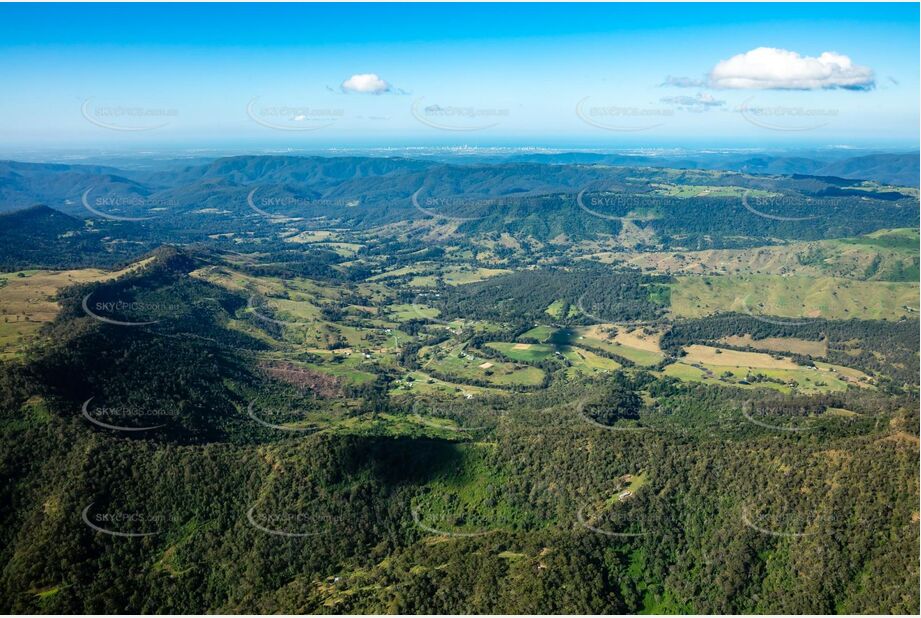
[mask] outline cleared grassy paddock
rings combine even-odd
[[[735,249],[716,249],[693,251],[645,252],[630,254],[601,252],[593,256],[607,263],[619,262],[648,271],[671,274],[699,275],[775,275],[817,277],[827,276],[861,280],[888,281],[917,281],[919,269],[918,230],[879,230],[866,236]]]
[[[753,339],[751,335],[747,334],[742,336],[733,336],[723,337],[719,342],[738,347],[749,347],[760,350],[791,353],[795,354],[819,357],[824,357],[827,353],[827,340],[815,341],[796,338],[774,337],[759,339]]]
[[[550,338],[556,330],[555,328],[548,326],[541,325],[533,328],[520,335],[518,339],[534,339],[541,343],[543,343],[550,339]]]
[[[475,379],[499,386],[535,386],[541,384],[545,374],[541,369],[535,367],[518,365],[512,362],[506,362],[479,357],[460,346],[449,350],[442,348],[433,348],[429,353],[429,358],[423,366],[423,370],[431,369],[435,370],[449,378],[453,376],[463,379]]]
[[[61,308],[55,299],[61,289],[73,285],[109,280],[121,276],[146,264],[150,260],[144,260],[120,271],[107,271],[93,268],[58,271],[38,270],[27,270],[0,274],[0,358],[9,358],[17,355],[34,339],[42,325],[54,319]]]
[[[652,366],[658,364],[665,357],[662,353],[654,351],[650,348],[658,348],[657,339],[640,340],[637,335],[628,333],[619,340],[617,338],[621,330],[617,326],[610,324],[604,324],[588,327],[580,327],[558,331],[553,338],[554,342],[569,345],[573,345],[603,350],[627,359],[641,366]]]
[[[562,346],[561,349],[562,356],[573,364],[568,370],[568,375],[581,374],[591,374],[601,372],[611,372],[621,368],[621,365],[615,361],[598,355],[588,350],[582,348],[571,346]]]
[[[674,315],[682,317],[700,317],[722,312],[735,312],[794,319],[813,318],[840,319],[877,319],[896,320],[902,317],[916,316],[918,311],[918,284],[852,280],[830,277],[807,277],[755,275],[751,276],[679,276],[671,291],[671,310]]]
[[[556,350],[555,346],[544,344],[512,343],[498,342],[490,342],[485,345],[496,350],[513,360],[530,362],[541,361],[553,355]]]
[[[683,380],[717,384],[728,384],[748,389],[759,388],[769,388],[787,393],[794,391],[805,393],[843,392],[850,385],[869,388],[873,381],[861,371],[827,363],[816,363],[814,367],[801,366],[786,358],[775,358],[767,354],[737,351],[699,345],[685,347],[686,355],[679,361],[665,367],[662,374]]]
[[[688,363],[697,363],[725,367],[744,367],[754,369],[798,369],[798,365],[788,358],[776,358],[764,353],[746,352],[724,349],[697,344],[685,347],[686,356],[682,359]]]

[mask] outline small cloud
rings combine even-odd
[[[776,48],[760,47],[719,62],[708,75],[708,86],[719,89],[775,89],[798,90],[840,89],[855,90],[872,90],[875,86],[875,78],[872,69],[854,64],[849,57],[835,52],[825,52],[817,57],[803,56],[796,52]]]
[[[344,93],[365,94],[381,94],[393,91],[392,85],[382,79],[377,74],[369,73],[365,74],[356,74],[341,83],[340,88]]]
[[[702,79],[697,79],[686,77],[668,76],[660,86],[688,87],[695,88],[706,87],[706,81]]]
[[[684,110],[699,112],[706,111],[710,109],[724,106],[727,101],[715,99],[712,95],[706,93],[698,93],[695,97],[687,96],[681,96],[665,97],[660,99],[660,103],[675,105]]]

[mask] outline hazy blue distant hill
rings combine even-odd
[[[749,246],[784,239],[812,240],[867,233],[883,227],[914,226],[917,222],[917,198],[895,191],[869,190],[837,174],[860,174],[860,169],[887,169],[895,176],[912,168],[907,156],[867,156],[856,162],[839,161],[836,168],[807,164],[808,159],[747,155],[738,162],[744,171],[695,169],[696,161],[681,160],[682,167],[663,167],[659,157],[571,154],[560,155],[566,163],[555,163],[552,155],[534,155],[542,161],[468,162],[464,165],[399,158],[367,157],[236,156],[164,171],[120,170],[109,167],[7,163],[0,166],[0,213],[42,203],[74,216],[93,220],[97,231],[116,225],[135,242],[200,242],[214,235],[249,235],[259,229],[271,235],[282,221],[296,229],[335,229],[366,230],[392,224],[463,224],[462,233],[485,234],[507,232],[530,236],[544,242],[562,235],[574,241],[620,234],[622,218],[632,216],[655,246],[722,246],[728,242]],[[771,199],[754,207],[746,207],[740,198],[746,189]],[[582,191],[601,200],[593,208],[577,203]],[[765,172],[779,167],[784,173]]]
[[[130,179],[119,169],[95,166],[67,165],[2,161],[0,165],[0,212],[14,210],[39,204],[47,204],[58,208],[77,204],[87,190],[97,191],[110,190],[124,196],[149,194],[152,189]]]
[[[884,183],[906,186],[919,186],[919,153],[875,154],[837,158],[825,156],[794,156],[761,154],[757,155],[722,153],[653,156],[591,153],[561,153],[557,154],[535,154],[515,156],[508,158],[515,161],[554,164],[596,164],[620,166],[640,166],[688,169],[719,169],[758,174],[766,174],[836,176],[849,179],[872,180]]]
[[[832,163],[818,170],[821,174],[839,176],[845,178],[857,178],[875,180],[886,183],[908,186],[919,186],[919,154],[914,152],[909,154],[880,154],[855,157]]]

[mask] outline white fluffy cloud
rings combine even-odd
[[[870,90],[875,86],[874,73],[870,68],[853,64],[849,57],[835,52],[825,52],[817,57],[803,56],[795,52],[776,48],[760,47],[719,62],[709,73],[708,82],[711,87],[725,89],[788,89],[801,90],[834,89]]]
[[[390,92],[392,87],[389,83],[382,79],[376,74],[370,73],[365,74],[356,74],[341,83],[340,89],[346,93],[371,94],[380,94]]]

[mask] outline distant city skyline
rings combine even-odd
[[[6,149],[240,149],[279,148],[310,149],[430,146],[538,146],[550,148],[803,147],[917,148],[919,129],[919,8],[917,4],[517,5],[166,5],[6,5],[0,5],[0,140]]]

